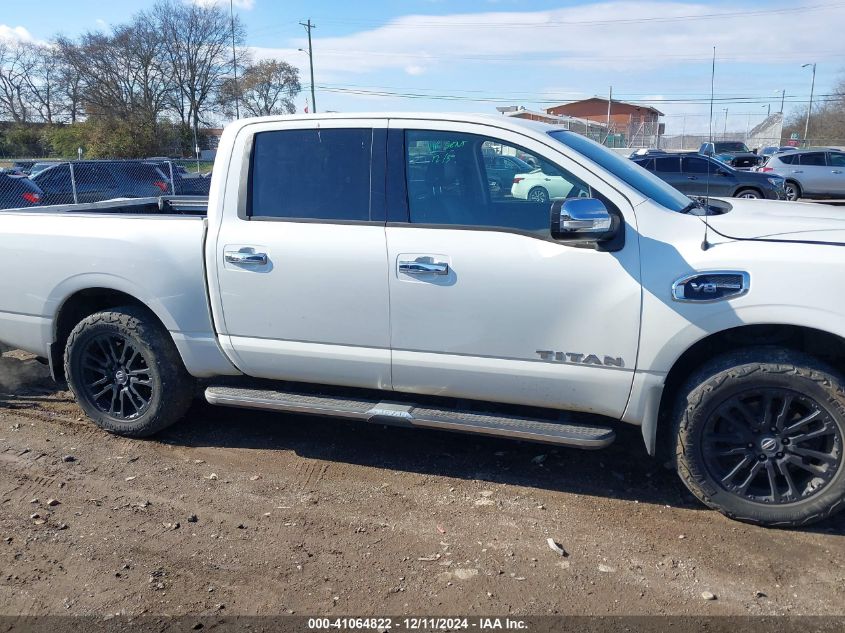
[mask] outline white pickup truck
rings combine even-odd
[[[845,214],[830,206],[737,199],[695,203],[637,165],[577,134],[512,118],[464,115],[362,114],[247,119],[229,125],[220,142],[207,208],[168,199],[5,211],[0,216],[0,340],[48,359],[56,380],[66,380],[88,417],[109,432],[135,437],[151,435],[182,418],[200,383],[211,404],[341,416],[376,423],[451,430],[595,449],[612,443],[617,423],[639,425],[649,453],[667,448],[685,485],[704,503],[734,518],[766,525],[795,526],[825,518],[845,506],[845,302],[840,287],[845,276]],[[570,182],[568,197],[514,196],[486,174],[485,156],[514,156]]]

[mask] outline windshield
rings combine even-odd
[[[749,150],[745,144],[741,142],[718,142],[714,144],[716,152],[749,152]]]
[[[548,134],[557,141],[563,144],[589,159],[610,172],[643,195],[670,210],[679,212],[687,210],[691,199],[634,162],[583,136],[569,131],[552,131]]]

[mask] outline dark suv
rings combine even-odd
[[[763,158],[750,150],[744,143],[737,141],[716,141],[702,144],[698,153],[715,158],[728,165],[736,169],[751,170],[763,162]]]
[[[137,161],[75,161],[71,163],[60,163],[50,167],[30,178],[43,192],[42,204],[50,205],[95,202],[117,198],[157,197],[169,193],[171,188],[169,180],[156,165]],[[76,199],[74,199],[74,184],[76,192]]]
[[[757,198],[785,200],[784,179],[767,174],[733,169],[720,161],[693,152],[680,153],[649,154],[632,158],[636,163],[650,171],[682,192],[691,196],[702,196],[709,195],[719,197]]]

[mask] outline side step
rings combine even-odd
[[[616,437],[613,429],[592,424],[574,424],[493,413],[474,412],[419,405],[413,403],[291,391],[269,390],[223,386],[209,386],[204,393],[209,404],[216,405],[322,415],[357,419],[373,423],[419,428],[429,428],[511,438],[543,443],[591,449],[599,449],[610,445]]]

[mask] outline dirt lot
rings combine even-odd
[[[670,472],[646,456],[635,429],[624,433],[613,447],[597,454],[452,434],[381,428],[329,419],[219,409],[197,402],[185,421],[151,442],[112,437],[86,422],[68,394],[52,388],[42,367],[19,352],[6,352],[0,368],[0,614],[214,614],[546,614],[845,614],[845,515],[809,530],[766,530],[732,522],[696,504]],[[552,551],[546,542],[551,537],[566,549],[566,557]]]

